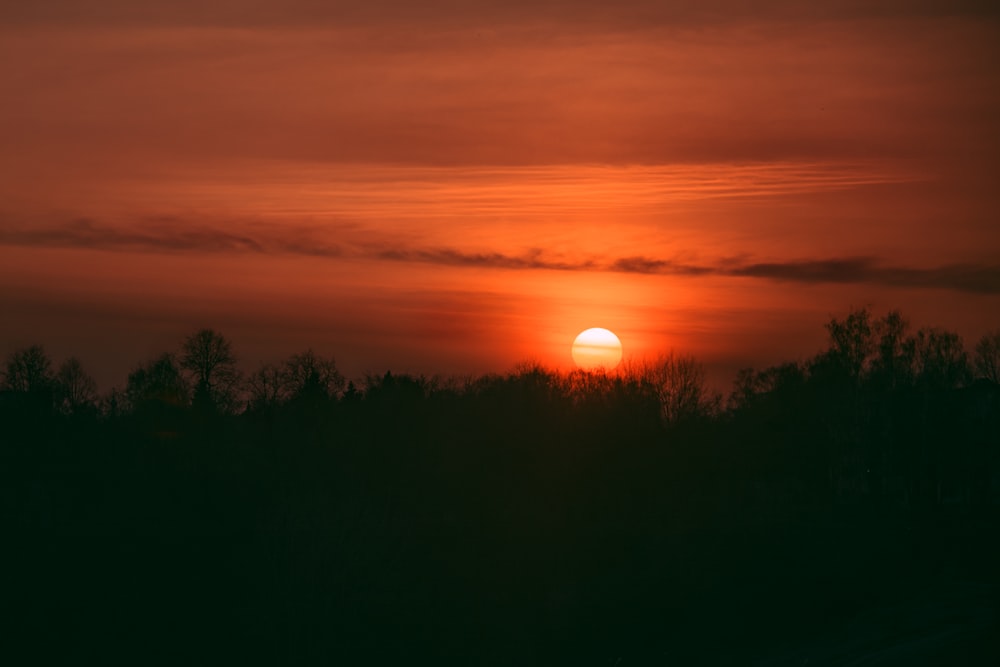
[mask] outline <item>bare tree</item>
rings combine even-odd
[[[313,350],[309,349],[305,352],[291,356],[283,365],[282,374],[285,391],[290,398],[310,396],[335,397],[343,391],[345,383],[345,379],[339,371],[333,358],[325,358],[316,354]]]
[[[75,413],[88,406],[95,406],[97,399],[97,385],[93,378],[85,372],[79,360],[75,357],[70,357],[61,364],[55,376],[55,386],[57,406],[60,411],[69,414]]]
[[[672,352],[661,356],[654,361],[627,365],[624,371],[627,377],[652,392],[659,403],[663,421],[668,424],[674,424],[712,415],[720,408],[721,396],[709,391],[705,383],[706,377],[704,367],[691,355],[678,355]]]
[[[191,374],[191,379],[195,389],[195,404],[206,404],[214,408],[232,409],[235,405],[235,395],[240,376],[230,341],[213,329],[204,328],[184,339],[180,361],[180,366]]]
[[[876,327],[867,308],[852,310],[844,320],[831,319],[826,326],[830,337],[830,360],[845,371],[855,383],[860,380],[863,373],[867,368],[876,349],[875,333]]]
[[[960,336],[953,332],[931,328],[925,328],[918,331],[915,340],[916,364],[919,381],[928,387],[946,389],[954,388],[966,383],[971,375],[970,364]]]
[[[99,398],[97,405],[98,412],[104,419],[116,419],[122,416],[128,406],[128,401],[124,392],[116,387],[113,387],[104,395]]]
[[[51,390],[52,384],[51,362],[41,345],[33,345],[15,351],[9,355],[6,362],[3,383],[4,388],[15,392],[34,393]]]
[[[774,392],[793,391],[804,384],[806,380],[805,369],[796,362],[789,362],[775,366],[769,367],[761,371],[757,371],[752,368],[745,368],[738,371],[737,377],[734,382],[734,387],[728,399],[728,409],[733,411],[743,409],[751,406],[763,396]]]
[[[1000,329],[984,334],[977,344],[975,350],[975,368],[978,375],[995,383],[1000,383]]]
[[[135,410],[143,405],[156,404],[178,406],[188,404],[189,388],[172,354],[166,353],[137,368],[129,374],[125,391],[125,397],[131,409]]]
[[[288,400],[287,387],[282,370],[274,364],[265,364],[247,378],[247,390],[249,394],[249,404],[251,409],[260,411],[280,404]]]
[[[324,399],[339,396],[343,391],[346,383],[344,377],[338,370],[334,359],[322,357],[310,349],[302,353],[293,355],[279,365],[270,363],[265,363],[246,379],[246,385],[250,408],[258,411],[286,403],[292,399],[301,398]]]
[[[235,373],[236,358],[233,353],[231,344],[225,337],[211,329],[206,328],[198,331],[185,339],[182,345],[182,354],[180,360],[181,367],[193,374],[193,381],[211,386],[222,376]]]
[[[874,332],[878,337],[876,354],[871,366],[871,374],[876,382],[885,389],[892,389],[912,383],[915,358],[915,339],[907,335],[909,324],[898,311],[892,311],[875,323]]]

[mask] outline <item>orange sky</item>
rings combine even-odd
[[[248,368],[309,346],[336,357],[349,376],[384,370],[455,373],[503,370],[528,357],[568,368],[571,341],[582,328],[605,326],[620,335],[628,357],[675,349],[698,354],[723,386],[738,367],[806,357],[823,345],[823,322],[853,306],[898,307],[916,324],[955,328],[971,342],[1000,323],[1000,14],[983,2],[765,3],[705,2],[495,2],[431,3],[243,2],[64,2],[0,8],[0,313],[0,353],[40,341],[58,358],[78,354],[105,388],[122,383],[129,368],[200,326],[214,326],[233,338]]]

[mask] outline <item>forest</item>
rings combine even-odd
[[[51,360],[41,344],[15,350],[5,359],[0,396],[0,476],[5,533],[5,634],[36,663],[171,664],[687,665],[692,664],[826,665],[1000,664],[1000,330],[986,334],[968,350],[959,335],[939,328],[912,330],[901,313],[857,309],[827,322],[828,344],[811,358],[738,373],[727,396],[712,391],[696,358],[673,352],[611,371],[559,373],[533,363],[480,377],[436,378],[386,372],[347,382],[333,359],[309,351],[242,373],[236,345],[215,329],[196,330],[173,350],[136,365],[122,388],[100,393],[79,359]]]

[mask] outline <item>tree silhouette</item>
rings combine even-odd
[[[182,353],[179,361],[181,368],[191,373],[195,391],[195,405],[208,410],[220,408],[229,410],[235,407],[235,390],[240,377],[230,341],[214,330],[204,328],[187,337],[182,344]]]
[[[653,361],[625,367],[625,374],[652,392],[659,404],[663,421],[667,424],[676,424],[713,415],[721,406],[721,396],[709,391],[706,385],[706,374],[703,366],[691,355],[678,355],[672,351]]]
[[[782,394],[800,389],[806,382],[805,368],[794,362],[788,362],[759,371],[752,368],[740,369],[734,382],[734,387],[728,399],[728,410],[733,411],[743,410],[757,403],[762,397],[772,394]]]
[[[61,364],[54,380],[56,401],[58,409],[65,414],[73,414],[90,407],[94,407],[97,399],[97,386],[93,378],[85,372],[79,360],[75,357],[70,357]]]
[[[831,319],[826,326],[829,334],[831,346],[828,354],[835,367],[844,372],[855,383],[859,382],[876,348],[875,331],[870,312],[866,308],[852,310],[844,320]]]
[[[295,354],[279,364],[269,363],[263,364],[247,378],[245,386],[248,396],[248,409],[259,414],[292,402],[315,405],[340,396],[347,382],[339,371],[333,358],[324,358],[310,349],[302,353]]]
[[[333,358],[323,358],[310,349],[302,353],[293,355],[284,362],[282,369],[282,380],[284,387],[284,392],[289,398],[324,399],[338,396],[345,386],[345,379],[339,371]]]
[[[925,387],[937,389],[952,389],[967,383],[971,375],[969,361],[960,336],[954,332],[933,328],[925,328],[918,331],[915,341],[916,359],[918,379]]]
[[[281,404],[287,400],[287,389],[282,370],[278,365],[268,363],[263,365],[247,378],[247,389],[249,396],[249,408],[256,412],[265,411]]]
[[[975,368],[978,376],[996,383],[1000,384],[1000,329],[983,335],[977,344],[975,350]]]
[[[25,393],[37,393],[51,390],[53,378],[51,371],[51,362],[41,345],[34,345],[14,351],[9,355],[5,365],[3,387],[11,391]]]
[[[871,371],[874,379],[882,389],[891,390],[912,383],[915,358],[915,340],[907,335],[908,323],[898,311],[890,311],[885,317],[877,321],[874,327],[874,332],[878,336],[876,352]]]
[[[124,414],[128,407],[128,401],[124,392],[117,387],[113,387],[104,395],[100,397],[97,403],[97,408],[98,412],[103,418],[113,420],[119,418]]]
[[[346,402],[352,403],[360,401],[363,397],[363,393],[357,389],[353,381],[348,381],[346,388],[343,395],[343,400]]]
[[[0,398],[0,483],[17,579],[5,594],[19,610],[11,637],[34,625],[42,638],[66,632],[73,642],[32,641],[32,650],[67,651],[45,662],[108,654],[107,623],[123,628],[116,661],[180,662],[188,653],[272,662],[563,664],[770,664],[816,656],[910,655],[914,650],[976,656],[989,647],[986,664],[999,664],[989,608],[998,585],[997,434],[1000,430],[1000,388],[986,380],[964,388],[969,362],[958,335],[933,328],[910,334],[902,315],[855,313],[832,321],[828,346],[813,359],[741,371],[724,415],[696,359],[678,353],[611,371],[561,373],[536,363],[456,382],[386,372],[346,386],[333,360],[309,351],[261,368],[248,378],[249,410],[227,419],[201,420],[189,399],[193,383],[216,385],[219,368],[185,365],[168,353],[135,367],[122,394],[113,389],[100,406],[103,419],[78,419],[52,410],[51,395],[66,403],[89,402],[93,386],[76,359],[67,359],[53,376],[41,348],[20,350],[7,361]],[[976,369],[985,378],[996,359],[996,334],[976,350]],[[79,614],[77,598],[92,600],[95,613]],[[65,558],[66,545],[80,545],[75,558]],[[721,632],[735,641],[712,644]]]
[[[155,359],[137,368],[129,374],[125,392],[125,396],[132,411],[141,411],[148,408],[179,407],[187,405],[189,401],[189,388],[172,354],[164,353]]]

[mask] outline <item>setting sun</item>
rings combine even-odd
[[[17,614],[4,644],[49,665],[98,655],[104,663],[177,663],[192,655],[235,663],[454,664],[797,664],[821,662],[950,664],[978,654],[1000,667],[1000,571],[987,556],[1000,546],[1000,0],[701,0],[140,0],[7,0],[0,9],[0,484],[17,574],[2,592]]]
[[[612,332],[603,328],[591,328],[580,333],[574,341],[572,348],[572,354],[574,361],[579,368],[587,370],[593,370],[601,368],[612,369],[618,365],[622,357],[622,346],[618,337]]]

